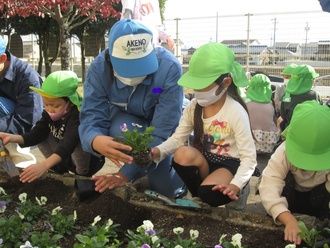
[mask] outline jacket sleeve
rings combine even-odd
[[[104,57],[102,57],[98,60],[95,60],[90,66],[88,71],[84,85],[84,96],[82,106],[80,112],[80,116],[79,135],[81,140],[82,146],[84,151],[92,153],[94,155],[99,156],[99,154],[94,151],[92,147],[92,143],[95,137],[99,135],[108,135],[109,129],[111,124],[109,120],[110,112],[110,107],[109,100],[107,94],[108,91],[103,84],[103,82],[110,84],[110,73]],[[105,86],[109,87],[109,85]]]
[[[43,104],[42,97],[38,93],[34,91],[29,88],[31,86],[38,88],[41,88],[42,80],[39,74],[30,66],[26,63],[11,55],[11,62],[10,66],[11,70],[11,75],[9,75],[10,79],[15,86],[13,88],[12,97],[16,97],[13,100],[16,104],[13,115],[9,119],[5,120],[7,123],[7,128],[6,132],[17,134],[21,134],[30,131],[32,127],[41,117],[43,109]]]
[[[152,118],[151,125],[155,126],[154,137],[154,141],[150,144],[151,148],[161,143],[170,137],[174,132],[179,123],[182,114],[183,96],[183,87],[179,86],[177,83],[182,74],[181,66],[178,62],[171,60],[165,59],[161,59],[158,71],[153,81],[163,81],[162,91],[159,97],[158,102],[155,107],[154,113]],[[170,67],[167,66],[170,64]]]
[[[17,95],[16,100],[16,105],[14,111],[12,115],[0,118],[0,126],[5,128],[5,132],[16,134],[21,134],[30,131],[32,127],[41,117],[43,109],[43,104],[41,96],[36,92],[28,88],[32,86],[40,88],[41,84],[41,79],[37,73],[29,72],[26,76],[21,79],[21,82],[18,82],[19,86]]]
[[[289,211],[288,207],[288,203],[285,197],[281,196],[283,189],[285,185],[285,179],[287,175],[290,170],[290,164],[286,157],[285,148],[285,142],[283,142],[276,150],[270,159],[266,167],[263,171],[259,188],[260,195],[261,201],[265,209],[269,215],[271,215],[275,223],[280,224],[276,219],[282,212]]]
[[[42,115],[42,117],[31,130],[32,131],[22,134],[22,135],[24,142],[25,143],[21,146],[23,147],[26,147],[33,146],[38,144],[46,139],[50,131],[49,124],[49,122],[46,117],[47,113],[44,111]]]
[[[241,189],[247,184],[251,177],[254,171],[257,164],[256,157],[256,152],[255,143],[251,131],[248,113],[242,108],[238,109],[232,109],[232,113],[231,118],[230,122],[232,126],[233,131],[238,150],[240,161],[240,165],[234,177],[230,183],[236,185]]]
[[[163,159],[169,155],[173,154],[179,147],[185,144],[188,140],[188,139],[194,128],[194,112],[196,105],[196,99],[193,99],[186,107],[184,110],[178,126],[172,136],[170,137],[165,141],[156,147],[160,150],[160,159],[154,161],[158,163],[163,160]]]

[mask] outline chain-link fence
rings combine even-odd
[[[308,64],[312,66],[322,75],[330,74],[330,13],[319,11],[312,12],[260,13],[250,13],[243,15],[229,15],[225,16],[219,15],[195,18],[177,18],[170,20],[165,20],[164,25],[166,31],[176,42],[175,54],[181,61],[185,69],[189,61],[192,53],[201,45],[211,41],[224,43],[234,50],[237,59],[246,69],[246,71],[263,71],[273,75],[279,75],[285,65],[290,63],[303,64]],[[271,5],[266,8],[271,9]],[[324,83],[329,80],[323,80]]]
[[[210,41],[221,42],[229,46],[235,53],[238,61],[245,67],[246,71],[261,71],[268,74],[279,76],[285,65],[291,63],[304,64],[308,64],[314,67],[318,73],[322,76],[330,74],[330,13],[319,11],[312,11],[310,12],[254,13],[248,13],[244,15],[215,15],[206,17],[186,18],[178,18],[164,21],[164,26],[166,33],[170,35],[176,42],[175,48],[173,52],[183,64],[183,72],[187,70],[188,65],[191,55],[198,47]],[[37,38],[32,35],[28,35],[23,37],[21,58],[36,68],[39,60],[38,56],[39,50]],[[70,69],[76,72],[79,77],[82,77],[80,50],[80,44],[78,38],[71,38],[71,64]],[[318,83],[325,85],[330,85],[330,77],[326,77]],[[60,64],[57,60],[52,66],[52,71],[60,70]],[[86,62],[86,71],[93,57],[87,57]],[[11,45],[11,50],[15,51],[16,47]],[[271,9],[271,5],[266,8]]]

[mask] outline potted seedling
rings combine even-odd
[[[136,165],[140,167],[144,167],[149,166],[152,162],[151,149],[149,145],[153,140],[152,134],[155,128],[156,127],[152,126],[147,127],[144,131],[139,131],[142,127],[141,125],[134,123],[131,125],[135,128],[131,131],[128,129],[126,123],[123,123],[120,127],[123,135],[117,138],[123,144],[131,146],[132,150],[128,154],[132,156]]]

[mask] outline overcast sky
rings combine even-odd
[[[172,0],[167,0],[165,6],[165,11],[164,15],[165,19],[178,18],[176,17],[184,18],[189,17],[214,16],[218,11],[218,15],[244,14],[251,13],[263,13],[280,12],[303,11],[307,11],[322,10],[318,0],[245,0]]]

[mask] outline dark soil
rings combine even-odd
[[[25,192],[29,200],[35,197],[47,196],[47,205],[52,209],[58,206],[63,207],[62,214],[72,214],[75,209],[77,211],[78,225],[82,228],[89,226],[98,214],[104,221],[110,218],[117,224],[120,224],[119,240],[126,240],[127,228],[135,231],[138,226],[142,225],[144,220],[150,220],[154,225],[154,230],[164,229],[162,236],[172,236],[174,227],[183,227],[187,238],[191,229],[198,230],[199,234],[197,241],[205,245],[205,247],[214,247],[219,241],[221,234],[227,234],[228,238],[237,233],[242,233],[242,244],[250,248],[266,247],[273,248],[284,248],[286,244],[283,240],[283,231],[278,229],[271,229],[261,223],[260,219],[248,219],[256,226],[249,225],[245,225],[244,218],[253,218],[242,215],[240,221],[231,221],[235,214],[231,215],[227,218],[222,218],[214,219],[210,212],[199,212],[187,210],[174,209],[170,207],[165,207],[160,204],[142,197],[136,197],[134,201],[125,200],[110,190],[102,194],[93,197],[81,202],[77,199],[74,186],[67,186],[60,180],[48,177],[38,180],[30,184],[24,184],[15,179],[4,180],[7,175],[0,171],[0,186],[4,188],[8,195],[10,194],[13,200],[17,199],[18,195]],[[61,247],[65,247],[71,248],[76,240],[73,234],[62,239]]]

